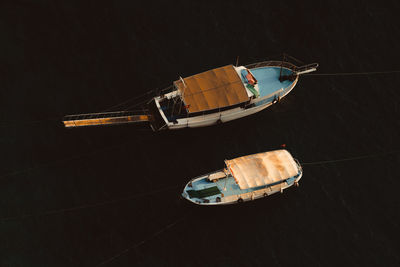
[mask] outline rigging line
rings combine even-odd
[[[42,119],[38,120],[26,121],[21,122],[13,121],[0,121],[0,127],[8,127],[12,126],[16,127],[17,126],[21,126],[29,124],[35,124],[47,122],[59,122],[59,117],[54,117],[50,118]]]
[[[164,227],[147,238],[121,251],[117,254],[106,260],[97,265],[98,266],[102,266],[111,262],[124,254],[125,254],[133,249],[135,249],[139,247],[145,243],[153,239],[159,235],[163,233],[185,219],[186,218],[188,214],[185,214],[185,215]]]
[[[36,214],[28,214],[17,216],[0,218],[0,222],[5,222],[13,220],[30,218],[33,217],[37,217],[42,216],[59,214],[61,213],[75,211],[89,208],[93,208],[103,206],[120,202],[127,201],[133,199],[147,196],[171,190],[179,187],[182,185],[174,185],[176,186],[171,186],[154,190],[149,192],[137,194],[129,196],[122,198],[90,204],[87,204],[73,207],[53,210],[48,211]]]
[[[149,99],[146,99],[146,100],[139,102],[125,108],[124,109],[123,111],[132,111],[129,109],[136,107],[137,107],[146,103],[149,102]],[[141,109],[140,111],[142,111]]]
[[[90,152],[80,154],[70,157],[40,164],[37,165],[32,167],[26,168],[27,169],[13,171],[0,175],[0,179],[7,177],[16,175],[34,170],[39,169],[43,167],[68,161],[82,158],[100,152],[110,149],[113,149],[127,144],[131,142],[133,142],[133,140],[119,144],[114,145],[98,149],[95,150]]]
[[[309,162],[301,163],[301,165],[319,165],[332,163],[357,160],[368,158],[371,158],[385,155],[390,154],[399,153],[400,151],[400,150],[393,150],[395,151],[391,151],[379,153],[365,155],[352,157],[340,159],[331,160],[319,161],[313,162]]]
[[[116,107],[118,107],[122,105],[126,104],[134,100],[139,99],[143,97],[151,95],[152,93],[156,93],[158,91],[163,91],[168,88],[172,86],[166,86],[166,87],[162,89],[159,89],[160,87],[154,89],[137,96],[131,98],[127,100],[115,105],[110,107],[103,111],[101,112],[105,112],[110,110]],[[148,100],[149,99],[145,100],[148,101]]]
[[[108,108],[101,112],[106,112],[114,108],[121,106],[130,102],[134,100],[136,100],[149,95],[157,90],[158,89],[154,89],[152,90],[147,92],[141,95],[133,97],[125,101],[118,104],[112,106]]]
[[[351,72],[333,73],[318,73],[302,74],[302,76],[343,76],[362,75],[366,75],[381,74],[400,73],[400,70],[391,70],[387,71],[383,71],[365,72]]]

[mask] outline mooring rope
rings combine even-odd
[[[391,70],[387,71],[383,71],[365,72],[351,72],[333,73],[312,73],[302,74],[302,76],[347,76],[364,75],[368,75],[383,74],[400,73],[400,70]]]
[[[26,168],[21,170],[17,170],[6,173],[1,174],[0,177],[0,182],[2,178],[3,178],[20,174],[36,170],[44,167],[69,161],[78,159],[102,152],[107,150],[112,149],[126,145],[133,142],[133,140],[129,140],[131,141],[124,142],[120,144],[117,144],[108,146],[89,152],[83,153],[69,157],[48,162],[36,165],[36,166]]]
[[[121,198],[90,204],[86,204],[78,206],[66,208],[51,210],[35,214],[28,214],[17,216],[8,217],[0,218],[0,222],[5,222],[13,220],[30,218],[33,217],[37,217],[51,215],[74,211],[90,208],[93,208],[107,205],[130,200],[160,193],[175,189],[182,186],[180,185],[174,185],[158,189],[143,193],[136,194]]]
[[[390,154],[399,153],[400,151],[400,150],[394,150],[392,151],[385,152],[370,154],[364,155],[346,158],[330,160],[319,161],[311,162],[305,162],[301,163],[302,167],[304,165],[318,165],[334,163],[339,162],[351,161],[363,159],[368,158],[372,158]]]
[[[136,243],[129,247],[121,251],[115,255],[111,257],[97,265],[98,266],[102,266],[107,264],[111,262],[121,256],[125,254],[133,249],[135,249],[149,241],[153,239],[159,235],[163,233],[185,219],[186,218],[188,214],[183,215],[183,216],[162,228],[158,231],[152,234],[152,235],[145,239],[137,243]]]
[[[20,122],[14,121],[0,121],[0,127],[16,127],[31,124],[38,124],[48,122],[46,123],[53,122],[60,122],[60,117],[51,117],[53,118],[48,118],[29,121],[24,121]]]

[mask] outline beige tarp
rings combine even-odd
[[[180,80],[174,82],[175,86],[179,89],[189,113],[197,112],[225,107],[245,102],[249,100],[246,90],[239,76],[232,65],[228,65],[223,67],[218,68],[185,78],[183,79],[184,83]]]
[[[241,189],[244,189],[256,187],[278,182],[296,175],[299,171],[297,164],[291,155],[287,150],[277,150],[275,151],[265,152],[224,161]]]

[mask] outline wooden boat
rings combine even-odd
[[[298,67],[286,60],[280,61],[266,61],[243,66],[228,65],[174,81],[171,86],[162,90],[155,96],[148,100],[139,113],[127,111],[102,113],[71,115],[65,117],[63,121],[65,127],[74,127],[98,125],[112,125],[126,123],[149,122],[151,127],[155,131],[166,129],[177,129],[207,126],[226,122],[247,116],[260,111],[278,102],[288,94],[296,85],[301,74],[316,71],[318,63]]]
[[[298,186],[298,183],[302,176],[303,172],[300,163],[286,150],[283,149],[244,156],[229,160],[225,160],[226,168],[195,178],[188,182],[183,191],[182,197],[195,204],[202,205],[220,205],[233,204],[262,198],[280,192],[294,185]]]

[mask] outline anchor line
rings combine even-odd
[[[20,174],[25,173],[39,169],[43,167],[50,166],[54,164],[57,164],[66,162],[86,157],[94,154],[98,154],[99,152],[103,152],[107,150],[114,149],[128,144],[133,142],[131,139],[130,141],[124,142],[120,144],[117,144],[108,146],[88,152],[79,154],[73,156],[44,163],[36,165],[36,166],[26,168],[21,170],[17,170],[6,173],[0,174],[0,180],[3,178]]]
[[[302,76],[349,76],[364,75],[368,75],[383,74],[400,73],[400,70],[391,70],[387,71],[383,71],[365,72],[351,72],[333,73],[316,73],[302,74]]]
[[[121,256],[127,253],[133,249],[135,249],[165,232],[169,229],[173,227],[182,221],[186,218],[188,214],[183,215],[183,216],[155,232],[150,236],[137,243],[136,243],[129,247],[121,251],[115,255],[100,263],[96,266],[102,266],[111,262]]]
[[[73,207],[51,210],[36,214],[29,214],[18,216],[0,218],[0,222],[5,222],[13,220],[30,218],[33,217],[37,217],[41,216],[52,215],[68,212],[91,208],[99,207],[126,201],[138,198],[144,197],[171,190],[176,189],[182,185],[173,185],[175,186],[170,186],[158,189],[148,192],[132,195],[122,198],[115,199],[91,204],[87,204]]]
[[[359,160],[367,158],[372,158],[390,154],[400,153],[400,150],[394,150],[392,151],[384,152],[358,156],[346,158],[329,160],[321,161],[309,162],[305,162],[301,163],[302,166],[307,165],[320,165],[333,163],[340,162],[350,161]]]

